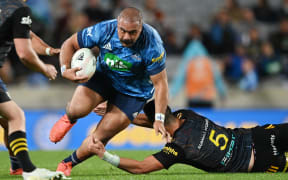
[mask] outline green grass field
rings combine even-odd
[[[199,179],[204,180],[228,180],[232,179],[234,180],[239,179],[244,180],[249,179],[254,180],[265,179],[269,180],[274,179],[272,180],[288,179],[288,174],[280,173],[275,174],[261,173],[255,173],[251,174],[245,173],[206,173],[202,171],[192,167],[180,164],[172,166],[169,170],[164,170],[145,175],[133,175],[125,172],[112,166],[104,161],[100,160],[96,157],[94,157],[81,164],[75,167],[72,172],[71,178],[74,180],[105,180],[109,179],[114,180],[167,180],[165,179],[174,180],[191,179],[195,180]],[[31,158],[36,165],[40,167],[44,167],[52,170],[56,169],[57,165],[61,160],[73,151],[31,151],[30,154]],[[0,180],[11,180],[22,179],[21,177],[9,176],[9,169],[10,165],[9,163],[8,152],[2,151],[0,154]],[[129,157],[141,160],[148,156],[156,151],[110,151],[124,157]]]

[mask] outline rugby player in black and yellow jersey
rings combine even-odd
[[[132,173],[140,174],[160,170],[164,168],[167,169],[174,164],[179,163],[190,165],[208,172],[286,172],[288,165],[285,154],[288,150],[288,124],[274,124],[259,126],[249,129],[240,128],[232,129],[221,127],[205,117],[198,114],[190,110],[182,109],[172,113],[168,106],[165,117],[165,128],[171,134],[172,138],[171,142],[167,143],[161,151],[146,158],[142,161],[139,161],[126,158],[120,158],[116,155],[113,155],[106,151],[102,143],[96,139],[90,138],[89,150],[104,160],[119,168]],[[154,102],[152,101],[145,105],[144,110],[145,114],[139,114],[134,121],[137,124],[141,125],[154,119]]]
[[[51,80],[56,79],[57,71],[54,66],[50,64],[46,64],[39,58],[37,54],[46,55],[51,55],[58,54],[59,50],[53,48],[48,45],[34,33],[31,30],[31,26],[32,22],[31,17],[31,9],[21,0],[0,0],[0,68],[1,68],[13,46],[15,47],[18,57],[28,68],[41,73]],[[62,179],[62,173],[58,172],[53,172],[45,169],[37,168],[31,161],[29,156],[26,136],[25,117],[23,110],[11,99],[7,92],[6,87],[0,77],[0,124],[4,129],[4,134],[5,144],[9,151],[11,162],[11,166],[10,175],[23,175],[24,180],[29,179]]]

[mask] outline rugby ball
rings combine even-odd
[[[96,58],[91,50],[87,48],[81,48],[74,53],[71,62],[71,68],[79,67],[83,68],[81,70],[76,72],[76,75],[79,76],[88,76],[90,80],[91,76],[92,77],[96,70]]]

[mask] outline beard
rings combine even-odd
[[[134,42],[133,40],[121,39],[120,38],[120,42],[123,44],[125,44],[125,46],[131,46],[135,43]]]

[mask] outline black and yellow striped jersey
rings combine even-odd
[[[173,113],[179,119],[185,119],[185,122],[175,132],[171,143],[166,144],[161,152],[154,154],[154,157],[160,161],[167,170],[172,165],[176,163],[181,163],[188,164],[200,169],[210,172],[247,172],[251,156],[252,146],[252,140],[251,129],[241,129],[243,128],[232,129],[221,127],[205,117],[199,115],[191,110],[180,110]]]

